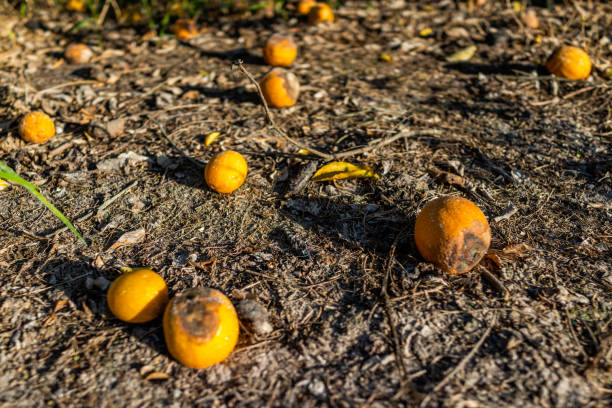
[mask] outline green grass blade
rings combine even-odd
[[[0,177],[6,180],[17,184],[25,188],[39,200],[73,232],[87,247],[87,243],[85,240],[68,219],[50,202],[40,193],[37,186],[25,180],[16,173],[7,165],[4,162],[0,161]]]

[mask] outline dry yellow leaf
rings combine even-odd
[[[386,54],[382,54],[378,56],[380,61],[388,62],[392,62],[392,57],[390,55]]]
[[[8,189],[9,185],[5,180],[1,179],[0,180],[0,191],[2,191]]]
[[[446,58],[446,61],[451,62],[464,62],[468,61],[473,57],[477,50],[477,48],[475,45],[471,45],[451,55]]]
[[[520,1],[513,1],[512,4],[513,11],[516,13],[520,13],[523,7],[522,6],[522,2]]]
[[[418,35],[421,37],[428,37],[432,35],[433,33],[433,32],[432,28],[428,27],[419,31]]]
[[[341,179],[368,178],[380,178],[369,166],[358,166],[345,162],[332,162],[320,168],[313,176],[312,181],[325,181]]]
[[[301,149],[295,153],[298,155],[308,155],[312,154],[309,150],[305,149]]]
[[[209,134],[208,134],[205,139],[205,146],[210,146],[219,135],[220,137],[220,132],[213,132]]]
[[[158,372],[154,372],[149,374],[145,377],[145,380],[151,381],[158,380],[165,380],[170,378],[170,375],[166,374],[168,373]]]

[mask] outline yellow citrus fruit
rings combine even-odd
[[[88,62],[92,58],[93,54],[91,50],[87,45],[78,43],[80,44],[72,44],[67,47],[64,56],[67,61],[72,64],[83,64]]]
[[[172,33],[179,39],[183,40],[187,40],[194,36],[198,34],[198,31],[194,21],[189,19],[179,19],[173,24],[172,29]]]
[[[297,47],[291,35],[274,34],[267,41],[263,49],[263,58],[265,63],[272,66],[290,66],[297,56]]]
[[[548,60],[546,63],[546,67],[549,72],[556,76],[571,79],[587,79],[591,71],[591,60],[586,52],[579,48],[571,46],[563,46],[556,51]]]
[[[244,182],[247,176],[248,168],[246,161],[240,153],[230,150],[219,154],[211,159],[207,164],[205,168],[205,180],[208,186],[215,191],[221,193],[228,194],[239,188]]]
[[[456,197],[442,197],[433,200],[426,204],[416,218],[414,239],[417,247],[424,259],[433,263],[445,272],[454,274],[467,272],[475,266],[487,252],[491,239],[491,232],[487,219],[481,210],[473,203],[467,199]]]
[[[130,323],[142,323],[150,321],[161,315],[168,301],[168,288],[163,278],[159,275],[150,269],[135,269],[124,273],[114,280],[107,293],[107,301],[109,308],[115,317],[123,321]]]
[[[318,4],[316,0],[301,0],[298,4],[297,9],[297,13],[301,15],[308,15],[308,14],[314,5]]]
[[[298,95],[299,97],[300,86],[296,76],[292,73],[280,68],[275,68],[263,77],[259,84],[265,99],[268,105],[274,108],[280,108],[293,106],[297,101]]]
[[[47,114],[40,112],[31,112],[22,118],[19,124],[19,133],[22,139],[28,142],[37,143],[43,143],[52,138],[55,134],[55,127],[53,121]]]
[[[322,3],[316,3],[310,10],[308,14],[308,22],[312,24],[316,24],[321,23],[326,21],[333,22],[334,20],[334,14],[331,8],[328,4]]]
[[[199,369],[208,367],[224,360],[231,354],[237,342],[239,335],[239,326],[237,314],[230,300],[217,290],[206,288],[191,288],[177,295],[169,302],[164,313],[163,324],[164,334],[167,347],[171,355],[178,361],[187,367]]]

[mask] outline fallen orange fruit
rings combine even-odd
[[[46,114],[42,112],[31,112],[22,118],[19,124],[19,133],[22,139],[28,142],[37,143],[43,143],[52,138],[55,134],[55,127],[51,118]]]
[[[210,188],[219,193],[228,194],[239,188],[244,182],[247,176],[248,168],[246,161],[240,153],[230,150],[219,154],[211,159],[207,164],[205,168],[205,181]]]
[[[124,268],[128,270],[115,279],[108,289],[107,296],[107,301],[110,311],[120,320],[130,323],[142,323],[150,321],[161,315],[168,301],[168,288],[163,278],[149,268],[138,269]]]
[[[417,247],[424,259],[433,263],[444,271],[452,274],[463,273],[467,272],[475,266],[487,252],[491,239],[491,232],[487,219],[481,210],[473,203],[467,199],[456,197],[442,197],[433,200],[426,204],[416,218],[414,239]]]
[[[167,347],[171,355],[178,361],[187,367],[199,369],[209,367],[226,359],[232,352],[237,342],[239,334],[239,326],[237,314],[230,300],[217,290],[206,288],[193,288],[176,295],[168,304],[165,311],[163,321],[164,334]]]

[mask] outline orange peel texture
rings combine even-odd
[[[167,347],[171,355],[182,364],[188,367],[199,369],[209,367],[226,359],[234,349],[239,337],[239,326],[237,314],[230,300],[218,290],[206,288],[191,288],[174,297],[167,306],[164,314],[163,327]]]
[[[210,188],[219,193],[227,194],[231,193],[240,187],[245,181],[248,172],[248,168],[245,158],[239,153],[231,150],[219,154],[211,159],[207,164],[205,168],[205,181]]]
[[[142,323],[150,321],[161,315],[168,301],[168,289],[166,284],[162,277],[150,269],[139,269],[124,273],[114,280],[107,293],[107,302],[110,310],[118,319],[130,323]]]
[[[28,142],[35,143],[43,143],[52,138],[55,134],[55,127],[52,119],[47,114],[40,112],[31,112],[22,118],[19,124],[19,133],[22,139]]]
[[[172,33],[179,39],[184,40],[188,40],[194,36],[198,34],[198,30],[196,26],[194,21],[189,19],[179,19],[172,25]]]
[[[272,66],[281,66],[283,67],[291,65],[297,56],[297,47],[293,39],[290,35],[274,34],[267,41],[263,49],[263,58],[265,63]]]
[[[571,79],[586,79],[590,75],[591,69],[591,61],[587,53],[583,50],[577,47],[569,46],[563,46],[553,53],[546,63],[546,67],[549,72],[556,76]]]
[[[415,225],[415,242],[418,249],[423,258],[433,263],[444,271],[453,274],[466,273],[478,263],[486,253],[489,247],[491,239],[491,232],[487,219],[481,210],[473,203],[467,199],[455,197],[442,197],[433,200],[426,204],[417,217]]]
[[[313,6],[317,4],[317,0],[301,0],[298,4],[297,9],[297,13],[300,15],[308,15]]]
[[[260,83],[261,90],[268,105],[274,108],[280,108],[293,106],[297,101],[298,95],[299,97],[300,86],[296,76],[290,72],[279,68],[275,68],[263,77]]]
[[[333,23],[334,19],[334,15],[333,11],[329,5],[324,3],[317,3],[312,7],[308,13],[308,22],[312,24],[316,24],[328,21]]]
[[[93,53],[87,45],[79,43],[80,44],[72,44],[67,47],[65,51],[64,58],[71,64],[82,64],[86,63],[93,57]]]

